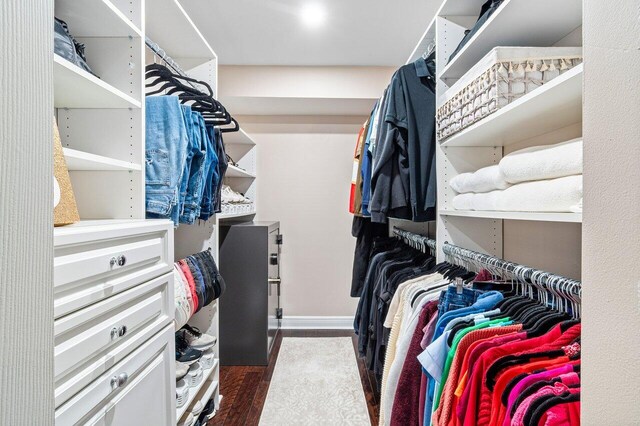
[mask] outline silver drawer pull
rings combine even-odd
[[[110,335],[112,340],[125,336],[127,332],[127,327],[123,325],[124,326],[119,327],[115,327],[111,329]]]
[[[126,373],[122,373],[117,376],[113,376],[110,381],[111,387],[115,389],[121,387],[127,383],[128,379],[128,374]]]
[[[112,257],[109,262],[110,266],[110,267],[119,266],[121,267],[125,265],[127,261],[126,257],[124,255],[120,255],[117,257]]]

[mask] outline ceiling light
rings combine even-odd
[[[319,4],[315,3],[309,3],[304,6],[301,11],[301,19],[305,25],[311,28],[316,28],[321,26],[325,22],[326,18],[326,12],[324,8]]]

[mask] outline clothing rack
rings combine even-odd
[[[152,41],[149,37],[145,37],[145,43],[147,47],[171,68],[178,74],[182,76],[187,77],[187,75],[177,63],[156,43]]]
[[[406,244],[416,249],[426,253],[427,247],[431,254],[435,256],[436,248],[436,241],[425,236],[417,234],[398,228],[394,226],[393,229],[393,233],[395,237],[401,240]]]
[[[463,266],[469,270],[476,270],[485,269],[493,275],[514,283],[519,283],[523,289],[523,293],[527,294],[526,289],[532,290],[536,289],[543,302],[547,304],[550,302],[561,310],[572,313],[575,317],[579,315],[582,291],[581,282],[573,279],[511,262],[486,254],[464,248],[445,242],[443,246],[443,251],[449,262]],[[528,294],[533,295],[533,291]]]

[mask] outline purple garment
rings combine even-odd
[[[423,350],[430,344],[435,330],[435,326],[437,322],[438,316],[437,314],[432,316],[432,317],[428,323],[423,329],[424,335],[420,345]]]

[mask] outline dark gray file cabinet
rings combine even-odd
[[[245,222],[241,223],[222,224],[220,231],[220,271],[227,285],[226,291],[221,297],[219,307],[220,341],[225,343],[220,346],[220,355],[221,365],[267,365],[270,351],[281,323],[280,294],[280,247],[282,240],[279,230],[279,222]]]

